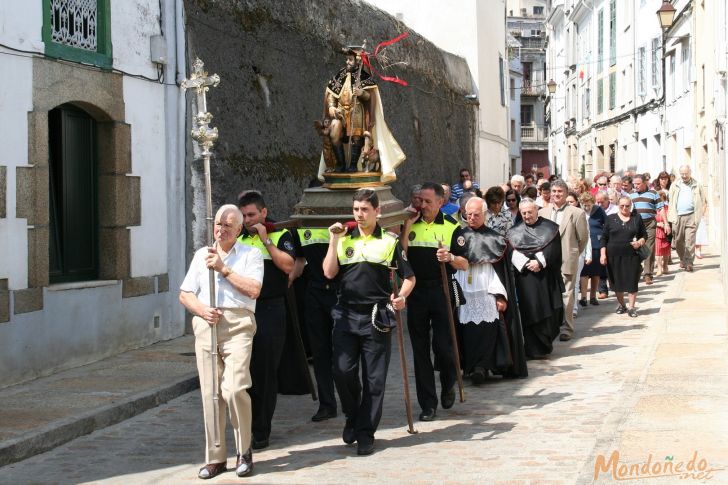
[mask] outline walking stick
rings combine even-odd
[[[461,403],[465,401],[465,397],[461,371],[459,351],[457,336],[452,309],[452,304],[450,296],[449,280],[446,269],[445,262],[440,262],[440,270],[443,290],[444,292],[447,305],[447,313],[453,346],[454,360],[456,367],[457,385],[458,383],[460,401]],[[438,241],[438,249],[443,247],[442,241]]]
[[[406,356],[404,344],[403,327],[400,310],[394,310],[397,326],[397,333],[399,348],[401,371],[403,377],[404,395],[408,425],[408,434],[416,434],[417,432],[414,428],[413,421],[413,417],[410,397],[409,382],[406,361]],[[399,296],[399,289],[397,281],[397,276],[393,270],[397,268],[390,268],[392,281],[393,291],[395,298]]]
[[[301,332],[296,303],[295,291],[293,287],[288,288],[286,298],[293,328],[296,339],[297,345],[301,354],[306,377],[307,384],[313,401],[317,401],[318,399],[316,390],[313,381],[311,377]]]
[[[193,117],[198,127],[191,131],[192,138],[198,142],[204,162],[207,234],[208,247],[214,247],[213,217],[212,210],[210,165],[211,149],[218,137],[218,130],[209,126],[212,116],[207,110],[206,93],[210,86],[218,86],[220,79],[216,73],[210,76],[204,70],[204,64],[198,57],[193,65],[193,72],[189,79],[182,80],[181,89],[195,88],[197,97],[197,114]],[[213,442],[216,447],[220,447],[219,410],[218,355],[217,330],[216,325],[211,325],[211,366],[213,413]],[[209,284],[210,308],[216,308],[215,273],[214,269],[210,268],[209,273]]]

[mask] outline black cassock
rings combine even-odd
[[[527,369],[523,333],[518,307],[512,268],[510,264],[506,264],[507,246],[505,239],[497,232],[484,226],[476,230],[470,229],[465,232],[468,250],[467,257],[471,264],[490,263],[507,292],[507,308],[497,323],[498,332],[496,337],[495,352],[492,363],[489,367],[496,374],[500,374],[507,378],[527,377],[528,373]],[[469,329],[478,332],[484,332],[487,327],[481,324]]]
[[[532,358],[550,354],[553,349],[553,341],[559,334],[564,317],[562,294],[565,290],[561,272],[562,259],[559,226],[551,221],[540,217],[533,225],[528,225],[523,222],[515,226],[508,231],[507,237],[510,248],[508,254],[509,269],[513,272],[524,338],[526,356]],[[536,273],[524,268],[519,272],[511,262],[514,249],[521,252],[530,260],[538,260],[536,254],[541,252],[546,263],[546,267]]]

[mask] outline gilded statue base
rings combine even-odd
[[[384,185],[381,181],[382,172],[331,172],[323,174],[324,182],[323,187],[330,189],[355,189],[380,186]]]

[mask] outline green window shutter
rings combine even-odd
[[[603,79],[599,79],[597,82],[597,113],[600,114],[603,112],[604,103],[603,102]]]
[[[609,110],[614,109],[616,104],[616,73],[612,72],[614,73],[610,73],[609,80]]]
[[[113,62],[110,16],[110,0],[96,0],[95,9],[93,3],[87,1],[77,0],[42,0],[43,6],[43,17],[42,38],[45,45],[45,54],[50,57],[69,60],[97,66],[104,69],[111,69]]]

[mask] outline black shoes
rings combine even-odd
[[[597,298],[590,298],[589,303],[594,306],[598,306],[599,304]]]
[[[316,414],[312,416],[311,420],[314,422],[319,422],[333,418],[337,417],[337,412],[334,410],[329,410],[321,408],[317,412]]]
[[[587,307],[587,300],[584,298],[578,300],[579,305],[583,307]]]
[[[357,455],[362,456],[366,456],[370,455],[374,453],[374,440],[372,437],[371,441],[367,440],[359,440],[357,450]]]
[[[559,340],[562,341],[568,341],[572,339],[572,336],[568,335],[569,334],[562,333],[561,335],[560,333]]]
[[[342,433],[342,440],[347,444],[351,444],[356,441],[356,437],[354,425],[350,423],[348,418],[346,424]]]
[[[475,367],[471,375],[471,380],[474,385],[478,385],[482,384],[486,381],[487,377],[487,372],[484,368],[480,367]]]
[[[622,305],[619,305],[617,308],[615,313],[618,314],[623,314],[627,312],[627,310],[626,306]]]
[[[198,474],[198,478],[203,479],[210,479],[226,471],[226,463],[210,463],[212,464],[207,464],[199,470]]]
[[[267,438],[259,440],[257,440],[254,436],[251,441],[251,445],[252,449],[257,450],[264,449],[268,447],[269,445],[269,439]]]
[[[454,385],[447,391],[442,390],[441,395],[441,404],[443,409],[450,409],[453,405],[455,401],[455,390]]]
[[[249,448],[248,451],[242,455],[238,454],[237,456],[236,469],[236,473],[238,477],[243,477],[251,473],[253,469],[252,452]]]
[[[427,422],[432,421],[435,419],[436,413],[435,409],[431,408],[429,408],[422,411],[419,416],[419,420]]]
[[[633,318],[637,317],[638,315],[637,310],[634,308],[628,310],[628,315]]]

